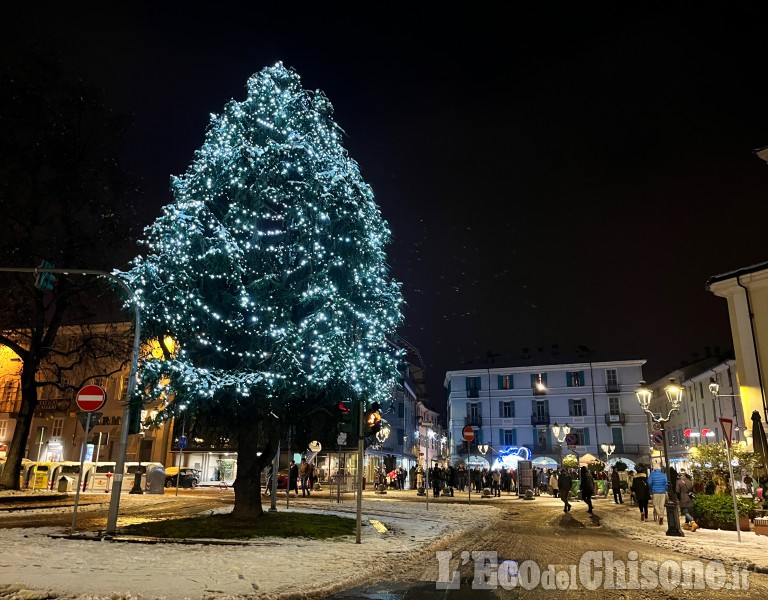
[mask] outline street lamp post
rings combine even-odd
[[[552,426],[552,431],[556,439],[560,446],[561,450],[561,464],[562,462],[562,446],[570,432],[570,427],[566,424],[560,427],[556,421]]]
[[[615,445],[613,444],[603,444],[602,443],[601,448],[606,454],[607,459],[606,460],[606,464],[610,465],[609,464],[610,456],[615,450]]]
[[[670,420],[672,413],[678,411],[682,400],[683,388],[676,383],[674,378],[670,378],[669,383],[664,389],[671,407],[666,418],[655,415],[649,408],[653,393],[646,385],[644,381],[640,381],[640,386],[636,391],[636,396],[643,410],[651,417],[652,421],[660,425],[659,432],[662,436],[664,468],[667,478],[667,499],[665,503],[668,527],[666,535],[683,537],[684,535],[680,527],[679,506],[671,475],[671,470],[669,465],[668,444],[665,428],[665,424]]]
[[[378,483],[376,487],[375,493],[380,494],[387,494],[386,485],[386,477],[385,466],[382,459],[382,464],[380,467],[378,478]],[[376,434],[376,438],[379,443],[379,448],[388,438],[391,431],[388,425],[384,424]]]
[[[738,413],[736,409],[736,403],[735,399],[741,396],[738,394],[720,394],[719,391],[720,385],[714,377],[711,377],[708,387],[710,392],[718,402],[718,408],[722,417],[722,409],[719,403],[720,398],[732,398],[732,412],[735,423],[733,430],[738,438],[740,429],[738,422]]]
[[[176,488],[175,495],[178,496],[179,485],[180,479],[180,473],[182,465],[182,454],[183,450],[186,445],[186,435],[185,431],[186,415],[186,404],[181,404],[179,408],[182,412],[183,415],[182,420],[182,432],[181,436],[178,441],[179,450],[176,480]]]
[[[478,451],[482,454],[484,458],[490,448],[489,444],[485,443],[478,445]],[[486,482],[481,482],[482,497],[488,497],[485,491],[486,489],[484,483]]]

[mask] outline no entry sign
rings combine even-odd
[[[470,442],[474,440],[475,435],[474,428],[471,426],[465,426],[462,431],[462,435],[464,440],[468,442]]]
[[[79,409],[85,412],[91,412],[96,411],[102,408],[106,401],[106,392],[100,386],[94,385],[87,385],[79,390],[76,397],[76,403]]]

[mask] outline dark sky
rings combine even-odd
[[[116,110],[133,114],[134,124],[123,160],[145,189],[144,226],[170,201],[169,175],[183,173],[203,138],[210,113],[218,113],[229,99],[243,100],[248,76],[279,60],[298,71],[306,88],[323,90],[335,106],[335,119],[348,135],[344,143],[373,190],[394,235],[389,254],[394,276],[403,283],[406,322],[399,333],[419,348],[427,365],[432,400],[441,402],[443,374],[489,352],[517,355],[522,348],[589,346],[601,357],[647,358],[645,377],[651,381],[708,348],[731,346],[725,301],[704,291],[708,277],[768,259],[764,241],[768,211],[768,167],[752,151],[768,144],[767,12],[755,3],[676,3],[676,8],[597,3],[565,9],[554,3],[458,3],[462,11],[446,11],[446,4],[415,11],[410,3],[277,3],[267,11],[254,2],[248,10],[223,2],[196,11],[181,3],[158,9],[142,4],[119,13],[83,11],[70,3],[55,14],[38,6],[28,16],[18,12],[0,44],[6,60],[15,58],[32,38],[60,52],[65,67],[104,88]]]

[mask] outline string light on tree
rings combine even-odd
[[[249,448],[248,429],[262,423],[289,399],[337,386],[370,402],[385,400],[398,380],[398,357],[386,340],[402,321],[400,284],[389,276],[385,251],[391,236],[370,188],[340,142],[343,133],[333,119],[333,106],[322,92],[303,90],[298,74],[279,63],[250,77],[245,101],[229,101],[221,114],[212,115],[204,142],[185,174],[172,179],[173,201],[144,233],[148,255],[136,258],[126,277],[137,292],[142,312],[143,334],[152,339],[170,335],[178,344],[175,354],[162,360],[149,356],[142,364],[139,394],[144,402],[157,394],[157,382],[164,381],[167,395],[202,408],[225,407],[241,429],[238,444]]]

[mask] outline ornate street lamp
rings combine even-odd
[[[719,403],[720,398],[732,398],[732,410],[734,421],[734,426],[733,431],[736,432],[736,436],[738,439],[740,428],[738,422],[738,414],[736,408],[736,403],[735,399],[741,396],[738,394],[719,394],[720,384],[714,377],[711,377],[708,387],[710,392],[718,402],[718,408],[720,408],[721,415],[722,417],[722,410]]]
[[[607,457],[606,464],[609,464],[610,456],[615,450],[615,445],[613,444],[601,444],[601,449],[605,452]]]
[[[652,421],[660,425],[659,433],[662,435],[664,468],[667,476],[667,499],[665,503],[668,527],[666,535],[683,537],[684,535],[680,527],[679,507],[675,489],[674,490],[669,463],[668,448],[668,442],[664,426],[670,419],[672,413],[678,411],[682,401],[683,388],[677,384],[674,378],[670,378],[668,385],[664,389],[671,407],[666,418],[656,416],[649,408],[653,393],[646,385],[644,381],[640,381],[640,386],[636,391],[636,396],[643,410],[651,417]]]
[[[562,446],[571,430],[569,425],[565,424],[561,427],[556,421],[552,426],[552,431],[556,439],[560,446],[561,452],[561,464],[562,462]]]

